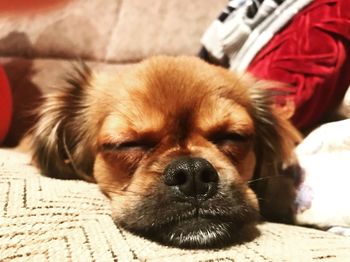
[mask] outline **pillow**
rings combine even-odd
[[[323,124],[322,126],[310,133],[296,149],[299,162],[303,170],[303,180],[299,188],[297,196],[297,204],[298,208],[297,217],[297,222],[301,224],[313,225],[333,231],[332,227],[338,227],[337,232],[346,235],[350,235],[350,204],[349,206],[350,192],[349,188],[350,182],[349,170],[350,156],[350,119]]]
[[[115,225],[111,217],[111,210],[108,199],[99,190],[97,185],[81,181],[58,180],[42,176],[38,170],[30,164],[30,156],[7,149],[0,149],[0,261],[144,261],[274,261],[336,261],[347,261],[350,255],[350,238],[312,229],[272,223],[263,223],[258,226],[261,235],[251,242],[226,248],[213,250],[185,250],[163,246],[134,235]]]

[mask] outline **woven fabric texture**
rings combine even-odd
[[[31,165],[29,156],[12,150],[0,149],[0,261],[150,261],[282,261],[348,261],[350,254],[350,238],[340,236],[316,230],[306,228],[269,223],[265,223],[258,226],[261,233],[259,237],[248,243],[218,250],[184,250],[162,246],[131,234],[116,226],[110,216],[111,212],[108,199],[101,193],[96,185],[80,181],[63,181],[41,176],[39,171]]]

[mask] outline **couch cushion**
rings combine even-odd
[[[225,4],[226,0],[212,0],[206,1],[198,0],[186,1],[182,0],[176,1],[148,0],[141,1],[137,0],[120,1],[110,0],[96,0],[92,1],[78,0],[69,0],[53,9],[35,12],[7,14],[0,11],[0,54],[5,55],[35,57],[46,57],[73,58],[80,57],[86,59],[105,61],[135,61],[150,55],[163,53],[170,54],[195,54],[199,48],[199,40],[205,29]]]
[[[30,159],[28,155],[10,150],[0,149],[0,261],[113,261],[247,261],[347,261],[350,255],[350,238],[307,228],[269,223],[259,225],[260,236],[248,243],[223,249],[211,250],[184,250],[162,246],[131,234],[115,225],[111,217],[111,211],[108,200],[99,190],[97,185],[79,181],[63,181],[41,176],[39,171],[30,164]]]
[[[106,55],[107,61],[130,61],[130,59],[138,60],[156,54],[167,54],[174,55],[185,54],[196,55],[200,47],[200,39],[202,34],[219,12],[226,5],[226,0],[212,0],[206,1],[198,0],[186,1],[184,0],[174,1],[152,0],[150,1],[129,0],[123,2],[119,15],[118,22],[114,28]]]
[[[57,8],[48,10],[41,10],[37,12],[19,13],[9,14],[5,13],[0,15],[0,53],[7,55],[34,57],[78,57],[101,59],[103,58],[110,33],[113,28],[118,11],[120,1],[111,0],[95,1],[72,0],[66,2],[66,4],[57,6]]]

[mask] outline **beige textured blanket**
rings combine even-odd
[[[251,242],[221,250],[184,250],[162,246],[133,235],[115,226],[110,215],[109,201],[98,189],[96,185],[78,181],[62,181],[41,176],[38,170],[30,165],[30,160],[28,156],[11,150],[0,149],[0,261],[153,261],[289,261],[350,261],[350,238],[335,235],[328,233],[306,228],[268,223],[260,225],[261,236]]]

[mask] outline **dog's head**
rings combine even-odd
[[[97,182],[104,193],[111,198],[114,220],[120,225],[133,232],[166,244],[184,247],[212,247],[232,243],[240,233],[241,228],[256,221],[259,207],[256,195],[248,184],[254,178],[276,175],[279,167],[289,159],[298,135],[289,123],[273,112],[269,92],[262,84],[245,75],[239,77],[225,69],[208,64],[196,58],[186,57],[154,57],[116,75],[94,74],[84,65],[69,82],[69,86],[48,97],[41,110],[41,114],[33,133],[34,157],[47,175],[63,178],[81,178]]]

